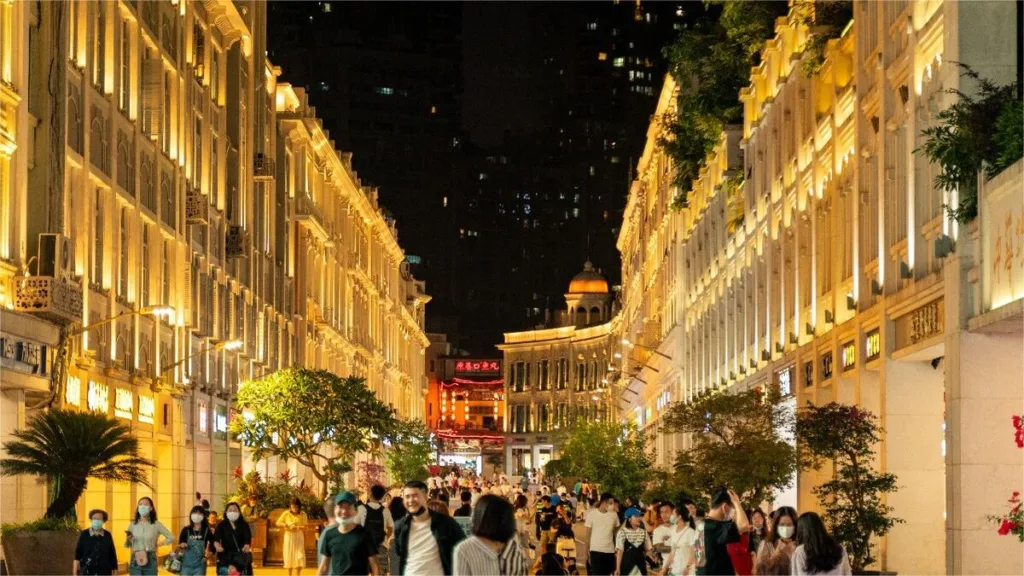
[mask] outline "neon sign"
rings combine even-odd
[[[138,400],[138,411],[139,415],[138,420],[143,423],[154,424],[155,408],[155,401],[153,396],[147,396],[139,395]]]
[[[88,385],[87,400],[87,406],[90,411],[96,411],[106,413],[109,408],[109,392],[107,386],[91,380]]]
[[[866,335],[865,340],[865,361],[870,361],[876,359],[880,354],[880,334],[878,329],[876,329]]]
[[[119,388],[115,389],[115,399],[114,416],[130,420],[132,419],[133,409],[133,396],[130,390]]]
[[[76,407],[80,406],[81,398],[81,383],[79,377],[69,377],[67,381],[67,385],[65,393],[65,403]]]
[[[854,368],[856,364],[856,349],[855,342],[851,341],[842,346],[842,363],[844,371]]]
[[[501,370],[500,361],[478,360],[460,360],[455,363],[455,371],[459,373],[499,373]]]
[[[785,397],[792,395],[792,390],[793,368],[788,368],[778,373],[778,385],[780,396]]]

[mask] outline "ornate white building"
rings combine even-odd
[[[964,225],[953,220],[942,206],[959,202],[957,195],[932,186],[938,168],[913,151],[923,142],[920,134],[952,100],[949,88],[967,89],[954,62],[964,62],[1000,84],[1015,80],[1015,4],[998,2],[854,2],[854,23],[827,46],[825,65],[810,78],[802,71],[808,29],[782,18],[741,96],[744,106],[744,126],[727,129],[688,195],[688,208],[670,213],[672,166],[656,145],[661,128],[654,124],[629,197],[619,244],[623,257],[623,332],[635,357],[651,366],[621,381],[629,416],[657,435],[658,464],[669,465],[688,439],[662,434],[657,427],[666,402],[689,399],[696,391],[743,389],[775,383],[795,405],[834,401],[859,404],[877,414],[886,432],[878,447],[878,467],[899,476],[900,490],[886,499],[903,522],[879,543],[880,568],[912,573],[1024,573],[1018,541],[997,535],[986,514],[999,514],[1012,491],[1021,489],[1024,465],[1012,437],[1011,416],[1024,406],[1024,299],[1024,263],[1017,249],[1023,244],[1022,162],[978,186],[979,217]],[[826,473],[801,473],[793,492],[779,497],[805,511],[819,507],[810,489],[828,478]],[[673,109],[677,87],[667,79],[655,118]]]

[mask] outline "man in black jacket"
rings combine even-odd
[[[398,561],[398,574],[412,576],[435,576],[442,574],[448,576],[452,574],[452,558],[455,545],[465,538],[464,532],[455,520],[448,516],[430,511],[427,507],[427,487],[422,481],[409,481],[403,489],[403,498],[408,514],[396,523],[392,545]]]
[[[456,517],[471,517],[472,513],[472,508],[471,504],[472,498],[472,494],[468,489],[461,492],[460,500],[461,498],[461,506],[452,514]]]

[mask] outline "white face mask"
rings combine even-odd
[[[350,525],[356,523],[358,519],[358,517],[354,515],[349,517],[344,517],[341,515],[336,515],[335,520],[340,525]]]
[[[785,539],[789,539],[793,536],[794,528],[793,526],[778,526],[778,533],[780,537]]]
[[[191,516],[190,517],[193,523],[201,523],[204,517],[202,514],[197,513],[195,514],[191,514]]]
[[[226,513],[226,515],[227,519],[232,522],[236,521],[240,518],[240,513],[236,511],[230,511]]]
[[[696,529],[698,530],[702,530],[704,526],[704,522],[703,521],[700,521],[696,522]]]

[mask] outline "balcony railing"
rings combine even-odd
[[[275,180],[275,162],[273,158],[268,157],[261,153],[257,153],[254,158],[253,171],[253,179],[257,182],[269,182]]]
[[[31,313],[59,324],[64,324],[81,319],[83,308],[82,292],[81,285],[68,277],[58,278],[47,276],[24,276],[14,278],[14,307],[16,311]]]

